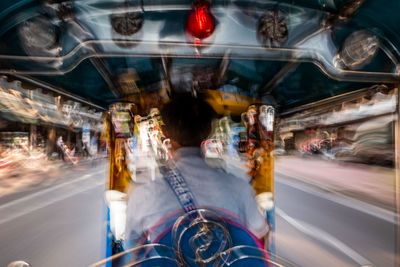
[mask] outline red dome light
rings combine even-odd
[[[203,39],[209,37],[213,32],[215,28],[215,23],[214,18],[210,11],[210,3],[206,0],[201,0],[195,2],[187,20],[186,25],[186,31],[193,37],[199,39]]]

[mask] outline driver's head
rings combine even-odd
[[[215,115],[214,111],[208,103],[201,99],[193,97],[189,94],[182,94],[182,93],[173,97],[171,101],[164,105],[160,113],[164,124],[163,131],[166,136],[176,142],[181,146],[200,146],[201,142],[209,136],[211,129],[211,122]]]

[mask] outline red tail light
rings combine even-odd
[[[195,38],[199,39],[203,39],[208,37],[214,32],[215,26],[215,21],[213,16],[210,11],[210,3],[205,0],[201,0],[195,2],[186,22],[186,30],[188,34]]]

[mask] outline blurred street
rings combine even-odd
[[[63,179],[63,177],[71,171],[81,171],[104,160],[105,155],[100,154],[95,158],[79,158],[79,164],[74,164],[68,161],[56,160],[48,160],[44,158],[34,159],[24,158],[7,166],[0,168],[0,203],[11,198],[15,198],[19,194],[23,193],[27,190],[31,190],[37,187],[49,186]],[[13,196],[14,192],[17,194]]]
[[[308,156],[281,156],[275,158],[275,190],[276,250],[277,254],[301,266],[358,266],[363,265],[396,267],[395,259],[396,251],[396,222],[394,190],[395,173],[393,169],[371,165],[347,163]],[[244,177],[245,171],[238,161],[225,158],[228,171],[240,177]]]
[[[45,172],[28,175],[29,178],[18,177],[25,180],[25,185],[17,191],[15,187],[11,188],[13,192],[0,197],[0,226],[2,230],[0,234],[0,266],[5,266],[13,260],[25,260],[33,266],[86,266],[101,259],[104,255],[103,251],[105,235],[105,210],[104,205],[105,159],[100,159],[95,161],[90,161],[74,166],[64,164]]]
[[[383,266],[395,266],[396,245],[396,215],[391,211],[395,208],[394,195],[394,174],[393,170],[356,164],[346,164],[318,159],[296,157],[292,156],[277,158],[275,169],[276,203],[276,222],[277,226],[276,241],[278,255],[285,257],[303,266],[358,266],[362,265]]]
[[[318,190],[308,185],[297,182],[293,179],[277,174],[276,179],[276,222],[277,228],[276,237],[277,254],[293,261],[302,266],[358,266],[363,265],[384,266],[395,266],[394,258],[395,252],[395,238],[396,230],[393,217],[388,213],[382,212],[374,206],[366,206],[356,200],[341,198],[330,193]]]
[[[374,197],[368,200],[360,193],[349,194],[344,183],[340,191],[336,172],[326,172],[337,163],[307,158],[283,157],[276,160],[275,188],[276,196],[275,216],[276,220],[276,250],[277,254],[301,266],[358,266],[362,265],[383,266],[395,266],[395,235],[396,227],[394,214],[382,204],[373,205]],[[31,185],[27,185],[0,198],[0,211],[2,215],[0,219],[1,230],[0,266],[5,266],[13,260],[25,260],[33,266],[88,266],[104,257],[105,226],[104,201],[105,161],[101,159],[94,161],[82,162],[76,166],[62,165],[47,172],[46,176],[30,174]],[[357,174],[365,169],[357,169],[357,165],[348,165],[340,170],[345,177],[346,173],[354,177],[351,187],[357,182]],[[330,174],[332,181],[328,182],[328,175],[321,175],[323,171]],[[332,182],[338,190],[330,190]],[[383,179],[379,175],[375,172],[376,179]],[[339,193],[347,191],[346,195]],[[320,180],[315,176],[320,175]]]
[[[275,163],[275,169],[277,173],[290,177],[324,191],[333,193],[337,195],[349,197],[391,211],[395,211],[395,171],[393,168],[381,167],[376,165],[366,164],[358,164],[333,160],[328,160],[315,156],[314,157],[308,156],[284,156],[282,157],[277,157]]]

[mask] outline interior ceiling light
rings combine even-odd
[[[198,0],[193,3],[193,7],[189,14],[188,18],[186,22],[186,31],[190,36],[196,38],[194,39],[201,40],[211,36],[215,29],[215,20],[210,10],[211,8],[210,2],[206,0]]]
[[[124,12],[126,13],[118,14],[112,14],[110,17],[112,27],[115,32],[123,36],[129,36],[134,34],[138,32],[142,27],[144,21],[143,14],[142,12]]]
[[[287,18],[286,14],[276,6],[274,8],[269,10],[259,19],[257,32],[257,36],[259,41],[262,45],[270,47],[273,46],[279,46],[288,39],[288,30],[286,22]]]
[[[60,54],[61,49],[59,41],[59,30],[47,17],[43,16],[37,16],[22,23],[19,27],[19,38],[21,39],[21,43],[25,51],[28,55],[35,56],[56,56]]]
[[[363,67],[370,62],[375,55],[379,47],[379,41],[378,37],[374,35],[370,32],[366,30],[360,30],[349,35],[345,40],[342,47],[339,52],[335,58],[335,66],[342,68],[344,64],[344,66],[350,69],[354,70],[359,69]]]
[[[137,6],[133,6],[126,2],[123,6],[118,6],[118,12],[110,15],[110,22],[112,27],[111,32],[112,38],[116,45],[122,48],[130,48],[136,45],[138,41],[141,37],[142,31],[140,31],[143,25],[144,21],[144,14],[143,5],[140,11],[136,11],[126,12],[130,9],[137,8]],[[136,43],[133,40],[133,35],[135,35]]]

